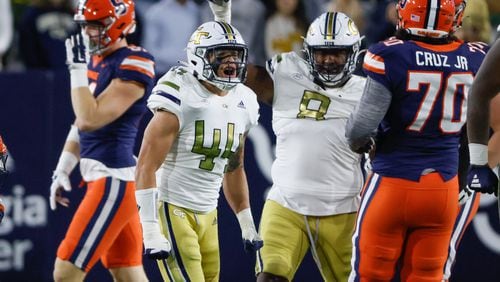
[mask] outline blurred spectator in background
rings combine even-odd
[[[294,51],[302,57],[302,45],[303,41],[301,37],[305,36],[308,24],[308,22],[306,18],[302,1],[298,0],[275,0],[274,5],[270,7],[266,21],[265,28],[265,43],[266,57],[270,58],[277,54],[287,52]]]
[[[8,50],[11,44],[13,36],[13,20],[11,7],[10,0],[0,0],[0,71],[3,67],[4,55]]]
[[[48,68],[53,69],[62,68],[66,68],[65,61],[66,57],[60,55],[65,53],[65,48],[64,41],[68,36],[76,31],[76,26],[73,20],[73,2],[65,0],[34,0],[31,5],[25,9],[19,28],[19,55],[26,68]]]
[[[199,6],[190,0],[162,0],[150,6],[146,13],[144,24],[144,37],[143,46],[155,57],[156,63],[156,77],[159,78],[180,60],[186,57],[185,49],[186,44],[192,32],[199,26],[200,22]]]
[[[264,21],[266,10],[264,4],[259,0],[232,0],[231,15],[231,25],[235,26],[240,32],[248,47],[249,56],[248,61],[254,64],[264,65],[266,58],[264,47],[264,33],[262,32],[264,29]],[[201,14],[201,22],[213,21],[213,15],[206,0],[203,4]]]
[[[360,31],[360,34],[364,34],[365,22],[365,15],[360,3],[359,0],[331,0],[326,6],[325,12],[341,12],[345,14],[353,20]]]
[[[398,20],[396,8],[396,1],[392,0],[376,0],[376,2],[367,15],[366,19],[366,27],[364,33],[366,36],[363,46],[370,46],[370,45],[386,39],[394,35],[396,29],[396,25]]]
[[[486,0],[487,4],[488,2],[488,7],[490,15],[490,21],[493,27],[494,26],[500,26],[500,1],[496,0]]]
[[[491,42],[492,36],[490,19],[490,15],[488,9],[488,3],[484,0],[468,0],[467,5],[464,12],[462,23],[462,28],[457,31],[456,36],[465,41],[473,42],[478,41],[484,42],[488,44]]]
[[[135,30],[133,33],[129,33],[126,37],[126,39],[129,45],[142,46],[143,38],[143,30],[144,20],[141,13],[136,8],[135,11]]]

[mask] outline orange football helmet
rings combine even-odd
[[[134,32],[135,28],[135,3],[131,0],[80,0],[77,12],[74,17],[74,20],[83,27],[86,25],[91,25],[98,26],[100,31],[98,37],[93,40],[91,36],[89,50],[91,54],[99,54],[106,50],[109,46],[123,38],[130,33]]]
[[[398,15],[399,19],[397,29],[404,29],[412,35],[425,37],[440,38],[447,37],[453,30],[455,15],[455,0],[399,0],[397,6]]]

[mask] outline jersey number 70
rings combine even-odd
[[[407,128],[410,131],[421,132],[425,126],[434,109],[436,101],[443,95],[442,100],[442,114],[439,123],[439,127],[444,134],[451,134],[460,131],[465,122],[467,106],[466,99],[469,87],[472,83],[473,79],[472,73],[451,73],[446,78],[442,72],[433,72],[411,71],[408,74],[407,92],[420,92],[423,85],[427,85],[427,90],[423,97],[416,114],[413,120]],[[464,99],[457,99],[458,88],[462,88]],[[455,103],[461,103],[459,113],[455,113]]]

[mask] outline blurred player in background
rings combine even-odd
[[[8,156],[7,149],[6,145],[5,145],[1,136],[0,137],[0,189],[2,188],[3,184],[8,173],[6,165]],[[5,205],[4,207],[1,197],[0,199],[0,223],[1,223],[4,216],[5,210]]]
[[[489,52],[475,80],[469,96],[468,110],[467,114],[468,122],[467,126],[469,143],[470,161],[471,165],[469,169],[467,180],[469,188],[477,192],[486,193],[493,193],[498,196],[498,176],[494,174],[490,167],[498,164],[498,152],[499,138],[498,134],[499,124],[498,113],[494,112],[490,115],[490,109],[497,109],[499,103],[498,98],[500,90],[500,83],[496,74],[500,73],[500,41],[497,40]],[[489,117],[493,117],[490,121],[492,127],[495,132],[487,146],[489,133],[487,121]]]
[[[218,281],[220,268],[217,214],[217,205],[221,183],[225,197],[238,219],[242,232],[245,250],[257,251],[263,244],[256,231],[249,203],[248,186],[244,166],[244,146],[247,132],[258,123],[259,109],[255,94],[241,83],[246,77],[247,46],[237,29],[224,22],[208,22],[203,24],[193,33],[187,46],[187,63],[183,66],[174,67],[160,79],[148,101],[148,107],[155,113],[145,131],[136,171],[137,189],[136,196],[139,207],[146,252],[150,258],[156,259],[164,281]],[[160,168],[161,179],[158,184],[154,173]]]
[[[351,152],[345,139],[345,123],[361,97],[365,79],[352,74],[356,66],[361,40],[356,24],[344,14],[333,12],[320,15],[310,26],[304,41],[305,60],[293,52],[276,55],[264,67],[249,65],[249,74],[246,84],[256,92],[259,100],[273,106],[273,129],[277,137],[277,157],[272,167],[273,186],[268,194],[260,224],[260,233],[264,241],[264,247],[258,252],[256,270],[259,281],[291,281],[309,248],[324,280],[329,281],[346,281],[350,271],[350,261],[352,248],[351,237],[355,225],[356,211],[359,205],[359,193],[364,181],[361,155]],[[228,4],[209,2],[217,18],[229,20],[222,11]]]
[[[435,1],[419,0],[412,1],[400,0],[397,7],[399,19],[397,36],[372,46],[365,57],[364,68],[368,76],[364,94],[355,113],[348,122],[347,138],[353,150],[371,150],[376,137],[376,152],[372,163],[373,173],[363,191],[356,229],[353,238],[354,245],[352,263],[353,268],[349,281],[389,281],[393,278],[397,260],[401,260],[401,281],[420,280],[441,281],[451,236],[458,211],[458,146],[461,129],[465,121],[467,92],[486,52],[486,44],[459,42],[453,36],[455,17],[455,2],[451,0],[441,0]]]
[[[456,219],[450,241],[448,252],[448,257],[444,268],[443,281],[449,281],[456,258],[458,248],[466,229],[472,221],[478,210],[480,202],[480,193],[475,193],[467,187],[467,173],[469,165],[469,154],[467,136],[467,131],[464,125],[460,139],[459,162],[458,168],[459,194],[459,205],[458,215]],[[471,37],[469,33],[462,32],[463,19],[465,14],[473,7],[467,7],[467,0],[454,0],[455,4],[455,15],[453,29],[453,35],[457,37],[456,40],[460,42],[464,41],[468,42],[477,40],[479,37]],[[489,49],[485,45],[485,52]],[[468,24],[472,24],[469,19]],[[485,33],[481,29],[481,34]],[[481,44],[476,42],[471,44]]]
[[[57,203],[68,206],[68,199],[61,195],[62,190],[71,191],[69,176],[80,158],[80,169],[83,179],[87,184],[87,191],[74,216],[64,239],[58,249],[54,272],[54,281],[81,281],[99,259],[111,273],[115,281],[147,281],[142,265],[142,244],[141,229],[135,197],[134,175],[136,162],[133,152],[139,122],[146,109],[146,102],[154,83],[154,64],[153,57],[140,47],[128,46],[125,36],[134,30],[135,22],[134,3],[130,0],[119,1],[109,0],[89,0],[81,1],[74,19],[83,31],[66,40],[67,63],[70,71],[72,104],[76,119],[71,129],[53,176],[50,195],[50,206],[55,211]]]

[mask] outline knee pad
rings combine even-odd
[[[361,278],[366,278],[370,280],[376,280],[389,281],[393,276],[396,262],[399,256],[399,252],[397,249],[378,246],[371,246],[367,248],[367,251],[364,256],[361,257],[360,262],[359,270]]]

